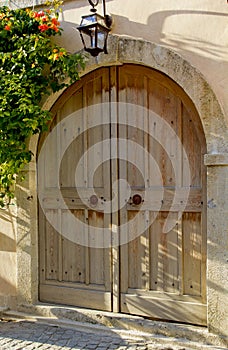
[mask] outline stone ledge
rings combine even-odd
[[[221,153],[217,154],[206,154],[204,157],[204,164],[207,166],[228,166],[228,154],[226,153]]]

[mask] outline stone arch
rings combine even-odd
[[[109,55],[101,55],[94,59],[92,57],[87,61],[86,68],[81,74],[82,76],[97,68],[104,66],[119,65],[126,63],[140,64],[157,70],[165,74],[176,82],[187,94],[193,102],[198,112],[204,129],[208,153],[222,153],[228,151],[228,128],[225,121],[225,117],[223,113],[217,98],[209,85],[201,73],[180,55],[169,49],[158,44],[130,38],[115,36],[109,38]],[[61,93],[58,93],[48,98],[44,104],[44,108],[50,108],[54,103]]]

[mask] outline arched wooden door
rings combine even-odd
[[[39,226],[40,273],[39,294],[42,301],[148,316],[155,318],[206,325],[206,255],[205,198],[206,176],[203,161],[206,145],[203,131],[198,114],[189,98],[172,80],[157,71],[137,65],[124,65],[119,67],[101,68],[87,75],[63,93],[52,109],[54,117],[48,133],[41,136],[39,146],[43,155],[38,167],[39,178],[38,189],[40,193]],[[94,227],[100,230],[99,237],[93,234]],[[57,130],[51,138],[52,130]]]

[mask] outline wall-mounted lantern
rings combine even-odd
[[[111,30],[112,20],[111,16],[106,14],[106,9],[105,0],[103,0],[103,16],[97,13],[96,7],[100,0],[88,0],[92,7],[90,11],[93,12],[89,15],[82,16],[82,19],[80,25],[77,29],[79,30],[81,38],[85,51],[89,52],[92,56],[96,57],[101,51],[107,54],[107,42],[108,34]]]

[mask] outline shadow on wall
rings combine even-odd
[[[146,24],[131,21],[126,17],[117,15],[113,12],[114,21],[113,34],[123,35],[146,40],[158,43],[179,53],[188,60],[191,54],[191,63],[200,69],[205,76],[207,76],[208,82],[214,86],[215,93],[217,94],[226,108],[226,100],[224,91],[227,89],[227,76],[223,73],[228,70],[227,51],[226,47],[212,42],[209,38],[214,38],[213,33],[213,24],[216,31],[216,25],[217,21],[211,21],[214,19],[227,18],[228,14],[217,12],[182,10],[176,11],[159,11],[154,13],[149,16]],[[65,46],[71,53],[82,49],[82,45],[79,34],[77,30],[78,23],[65,21],[63,13],[62,24],[64,31],[63,36],[58,38],[58,43]],[[184,34],[186,23],[189,27],[189,21],[185,22],[185,15],[192,16],[192,27],[199,26],[199,31],[202,30],[203,18],[207,18],[210,23],[210,27],[211,36],[205,31],[206,39],[202,40],[193,34]],[[164,33],[165,22],[173,16],[177,16],[178,23],[182,22],[182,26],[177,33]],[[82,2],[77,3],[73,3],[70,8],[73,11],[83,7]],[[85,7],[85,15],[87,12],[87,7]],[[181,28],[183,28],[183,36],[181,33]]]
[[[16,252],[16,244],[15,240],[8,236],[4,233],[0,232],[0,251],[9,252]]]
[[[221,17],[228,17],[228,14],[215,12],[201,11],[179,10],[181,11],[160,11],[150,15],[146,24],[130,21],[128,18],[113,14],[114,20],[113,34],[125,35],[137,38],[143,38],[150,41],[154,41],[170,47],[171,46],[182,51],[192,51],[198,54],[206,53],[210,55],[211,58],[223,58],[227,53],[226,47],[217,45],[217,47],[214,43],[207,41],[203,41],[197,38],[187,37],[177,34],[167,35],[163,33],[163,28],[167,19],[173,16],[190,15]],[[65,21],[64,14],[63,12],[62,19],[62,27],[67,33],[73,30],[73,42],[69,41],[70,45],[69,50],[73,52],[72,47],[77,47],[76,43],[80,43],[79,34],[77,30],[78,23],[74,23]],[[71,5],[72,11],[76,10],[81,7],[80,3]],[[66,41],[64,34],[62,40]]]
[[[164,25],[167,19],[173,16],[189,15],[193,16],[197,15],[200,16],[228,17],[228,14],[215,12],[201,11],[179,10],[181,11],[162,11],[156,12],[149,16],[148,19],[147,24],[138,23],[130,20],[128,18],[119,16],[114,14],[115,24],[114,30],[116,34],[133,36],[139,38],[144,38],[150,41],[155,41],[163,44],[167,40],[167,36],[163,32]],[[200,41],[197,37],[194,41],[186,37],[187,42],[192,43],[199,43]],[[214,45],[211,44],[211,51],[214,55],[213,49]],[[177,34],[177,38],[185,38]],[[221,46],[223,48],[222,52],[225,52],[225,47]],[[204,41],[205,44],[209,44],[209,42]],[[180,16],[179,21],[183,20]],[[203,18],[201,17],[201,22]],[[215,51],[217,51],[217,47]]]
[[[9,298],[16,295],[16,208],[8,207],[10,208],[7,210],[0,209],[0,306],[5,306],[7,303]]]
[[[210,26],[211,36],[207,33],[207,39],[203,40],[189,33],[189,35],[181,34],[181,30],[177,33],[165,33],[164,30],[165,22],[173,16],[177,16],[177,21],[182,21],[183,34],[185,31],[185,15],[192,16],[192,26],[199,26],[199,30],[202,30],[202,16],[207,17],[209,22],[216,17],[217,20],[227,18],[228,14],[216,12],[200,11],[181,10],[179,11],[162,11],[154,13],[148,17],[148,20],[146,24],[138,23],[130,21],[128,18],[114,15],[115,23],[114,31],[116,34],[132,36],[138,38],[145,38],[146,40],[158,43],[177,52],[182,56],[188,60],[191,56],[191,63],[200,70],[207,78],[209,84],[213,85],[214,90],[224,107],[224,114],[228,115],[228,109],[226,101],[226,93],[228,82],[228,77],[223,73],[228,71],[227,47],[213,43],[213,23],[214,25],[214,30],[217,30],[216,25],[217,21],[211,21]],[[224,31],[221,35],[225,35]]]
[[[14,211],[10,209],[6,210],[1,209],[0,212],[0,252],[16,252],[16,214]]]
[[[211,70],[213,73],[213,65],[215,65],[218,72],[218,60],[225,61],[227,54],[227,47],[220,45],[216,45],[212,42],[192,37],[194,36],[185,36],[177,33],[169,34],[164,33],[163,30],[166,20],[173,16],[180,16],[181,21],[181,15],[213,16],[220,17],[228,17],[228,14],[215,12],[197,11],[180,11],[162,11],[152,14],[148,19],[147,24],[138,23],[130,21],[127,17],[115,16],[115,26],[114,30],[116,34],[132,36],[138,38],[145,38],[146,40],[159,43],[178,52],[185,57],[189,55],[186,54],[192,53],[191,58],[191,63],[197,62],[200,64],[211,66]],[[225,62],[221,66],[221,78],[216,74],[216,80],[219,81],[225,80],[224,75]],[[226,65],[228,71],[228,61]]]
[[[0,277],[0,307],[5,305],[8,306],[7,304],[8,302],[7,298],[9,297],[16,296],[16,284],[9,280],[11,276],[7,276],[9,279],[4,278]],[[12,302],[11,303],[12,305]]]

